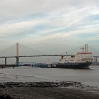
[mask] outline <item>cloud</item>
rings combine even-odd
[[[0,3],[0,33],[1,41],[3,45],[2,46],[6,45],[7,46],[15,43],[18,42],[32,46],[33,43],[34,45],[34,47],[38,47],[38,48],[42,46],[47,46],[49,49],[48,45],[51,44],[54,46],[49,48],[51,48],[51,49],[56,46],[53,44],[61,44],[64,49],[64,43],[70,46],[71,45],[78,44],[78,45],[82,44],[91,40],[94,41],[96,37],[97,41],[98,40],[98,36],[99,28],[98,30],[99,24],[98,25],[99,19],[98,20],[99,13],[99,8],[97,4],[99,3],[99,0],[90,0],[90,2],[85,0],[79,1],[81,0],[57,0],[59,1],[53,0],[8,0],[10,1],[5,0],[1,0]],[[82,34],[88,34],[89,36],[89,37],[87,36],[85,40],[82,39]],[[91,34],[95,34],[93,33],[97,34],[92,37],[90,37],[90,33]],[[6,44],[6,42],[9,42],[9,44]]]
[[[48,1],[50,0],[13,0],[15,1],[11,0],[1,0],[0,3],[0,8],[1,8],[0,12],[2,16],[7,17],[14,17],[32,14],[43,13],[48,13],[52,12],[50,13],[54,12],[52,13],[63,12],[72,11],[72,8],[76,9],[82,7],[86,7],[90,5],[93,5],[97,3],[98,5],[99,1],[97,0],[90,0],[90,2],[89,2],[85,0],[80,1],[78,0],[72,1],[74,0],[57,0],[59,1],[53,0]]]

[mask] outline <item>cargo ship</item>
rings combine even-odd
[[[83,50],[81,52],[77,52],[77,54],[73,55],[72,55],[69,57],[64,57],[64,55],[62,55],[60,60],[56,65],[55,67],[58,68],[67,68],[80,69],[88,69],[89,67],[92,63],[93,59],[92,52],[88,52],[88,44],[85,44],[85,47],[80,48]]]

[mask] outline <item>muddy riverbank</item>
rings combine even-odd
[[[0,99],[99,99],[98,88],[96,87],[85,85],[83,85],[79,82],[74,82],[64,81],[66,82],[62,81],[64,82],[4,82],[0,83]]]

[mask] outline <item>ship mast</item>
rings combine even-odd
[[[88,44],[85,44],[85,48],[83,47],[79,49],[82,49],[82,52],[88,52]]]
[[[82,52],[84,52],[84,47],[83,47],[79,49],[82,49]]]
[[[66,53],[66,59],[67,57],[67,51]]]

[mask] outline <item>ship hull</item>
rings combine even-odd
[[[91,62],[88,62],[84,63],[58,63],[56,66],[56,68],[65,68],[78,69],[89,69],[89,66],[93,63]]]

